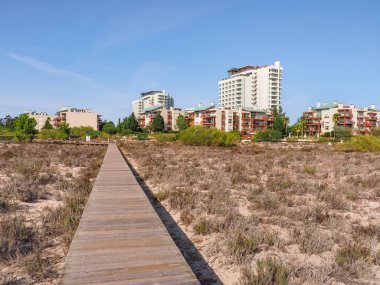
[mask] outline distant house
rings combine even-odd
[[[81,126],[91,127],[95,130],[98,130],[99,128],[100,115],[91,111],[90,109],[80,109],[69,107],[62,107],[56,114],[55,116],[50,116],[45,112],[37,112],[31,111],[25,112],[29,117],[35,119],[37,123],[36,127],[37,131],[42,129],[47,119],[50,118],[51,123],[55,128],[59,127],[62,123],[66,122],[71,127],[83,127]]]
[[[317,103],[316,107],[310,107],[307,111],[303,113],[304,122],[303,135],[314,136],[324,133],[333,131],[335,127],[344,127],[352,129],[353,134],[365,134],[369,132],[371,128],[375,127],[380,125],[380,111],[374,104],[368,107],[358,108],[354,105],[346,105],[342,103],[334,102],[331,104],[324,102],[323,104]],[[336,124],[333,118],[335,114],[339,114]]]

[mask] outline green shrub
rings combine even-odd
[[[136,135],[136,139],[139,140],[147,140],[148,138],[148,134],[146,133],[137,133]]]
[[[340,140],[346,140],[352,137],[352,129],[348,127],[335,127],[333,133],[335,133],[335,138],[339,139]]]
[[[336,150],[350,152],[350,151],[369,152],[376,152],[380,151],[380,137],[378,137],[370,135],[358,135],[358,136],[351,138],[352,139],[336,146]]]
[[[282,136],[281,132],[274,130],[264,130],[262,131],[258,131],[256,135],[254,136],[252,140],[255,142],[277,142],[281,140]]]
[[[164,142],[172,142],[177,140],[177,135],[174,133],[155,133],[157,134],[153,134],[153,136],[157,141]]]
[[[42,129],[37,135],[36,137],[39,139],[51,139],[66,140],[69,138],[68,134],[58,129]]]
[[[25,134],[20,132],[16,132],[14,135],[14,140],[17,142],[31,142],[33,140],[34,136],[34,134]]]
[[[71,136],[80,137],[84,138],[85,136],[94,131],[94,129],[93,128],[88,126],[89,127],[80,126],[82,127],[72,127],[70,130],[70,134]]]
[[[331,142],[334,140],[328,136],[322,136],[320,137],[319,137],[318,141],[322,143]]]
[[[204,128],[199,126],[193,127],[193,126],[184,130],[179,133],[179,139],[183,142],[188,145],[205,146],[230,146],[235,145],[239,142],[241,137],[239,132],[225,132],[218,130],[214,128]]]
[[[156,193],[155,192],[155,196],[158,201],[162,201],[166,200],[169,196],[169,195],[168,191],[160,191]]]
[[[100,133],[102,132],[93,130],[89,132],[86,134],[92,138],[97,138],[102,134]]]
[[[377,136],[375,137],[380,137],[380,127],[375,127],[370,130],[370,135]]]
[[[234,256],[236,260],[240,263],[243,262],[245,257],[249,255],[254,254],[258,249],[258,243],[253,238],[243,234],[239,232],[239,233],[235,235],[231,238],[227,244],[228,244],[228,251],[230,255]]]
[[[281,264],[276,261],[272,259],[268,258],[269,259],[261,260],[257,261],[257,273],[255,274],[252,268],[243,268],[239,281],[238,285],[285,285],[289,284],[289,277],[290,275],[288,269]]]
[[[210,221],[204,218],[201,218],[194,226],[193,228],[196,234],[201,235],[207,235],[211,233],[212,233],[213,230],[212,225]]]
[[[321,137],[326,138],[330,138],[331,136],[331,132],[326,132],[322,134]]]

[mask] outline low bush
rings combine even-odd
[[[333,136],[338,139],[341,140],[347,140],[352,137],[352,129],[348,127],[338,127],[340,126],[336,127],[335,128],[333,132],[334,134]]]
[[[377,136],[375,137],[380,137],[380,127],[375,127],[370,130],[370,135]]]
[[[69,136],[68,135],[68,134],[58,129],[42,129],[36,136],[36,138],[41,139],[52,139],[63,140],[67,140]]]
[[[181,211],[180,216],[180,220],[185,224],[183,225],[189,226],[193,221],[195,217],[188,211]]]
[[[147,140],[148,138],[148,134],[146,133],[137,133],[136,135],[136,139],[139,140]]]
[[[14,211],[16,208],[17,204],[4,197],[1,197],[0,195],[0,214],[2,213],[6,213]]]
[[[17,216],[13,217],[4,217],[0,223],[0,259],[7,259],[14,258],[19,254],[23,255],[28,253],[32,251],[38,244],[39,238],[37,231],[33,228],[25,224],[25,218]]]
[[[205,128],[196,126],[196,127],[192,126],[184,130],[179,133],[179,139],[187,145],[204,146],[220,146],[224,147],[236,145],[240,141],[241,137],[240,133],[236,132],[225,132],[218,130],[214,128]]]
[[[341,266],[345,265],[346,264],[352,264],[357,261],[359,260],[363,260],[367,259],[370,255],[371,251],[368,247],[357,244],[346,243],[340,248],[336,251],[335,258],[337,264]]]
[[[27,258],[24,264],[27,274],[35,280],[40,281],[38,280],[43,280],[47,278],[54,278],[58,277],[58,272],[55,271],[52,266],[53,265],[51,261],[47,258],[43,258],[40,250],[38,250]]]
[[[172,142],[177,140],[177,135],[174,133],[157,133],[152,136],[158,141],[163,142]]]
[[[380,150],[380,137],[378,137],[371,135],[359,135],[357,136],[350,139],[350,140],[340,144],[336,145],[336,150],[341,151],[351,152],[355,151],[362,152],[379,152]]]
[[[264,130],[262,131],[258,131],[256,135],[254,136],[252,140],[255,142],[277,142],[281,140],[282,136],[281,132],[274,130]]]
[[[88,127],[83,126],[81,127],[72,127],[70,130],[70,136],[80,137],[85,138],[86,135],[90,135],[88,134],[95,131],[94,130],[92,127],[86,126]]]
[[[17,131],[14,135],[14,140],[17,142],[31,142],[33,140],[34,136],[34,134],[26,134],[18,132]]]
[[[244,262],[249,255],[253,255],[258,249],[258,244],[254,238],[239,231],[236,235],[234,231],[231,237],[228,241],[227,244],[228,250],[228,254],[232,257],[234,261],[238,262],[240,264]]]
[[[295,243],[299,244],[301,252],[311,254],[317,254],[321,253],[325,251],[331,250],[334,244],[332,238],[327,235],[314,227],[315,226],[307,226],[305,227],[298,227],[291,229],[290,233]]]
[[[158,201],[162,201],[166,200],[169,196],[169,195],[168,191],[160,191],[156,193],[154,194],[156,195],[154,195]]]
[[[207,235],[213,232],[213,228],[212,223],[211,221],[205,218],[200,218],[197,222],[193,227],[194,230],[196,234],[201,235]]]
[[[257,272],[256,274],[252,268],[244,268],[241,272],[241,276],[238,283],[240,285],[285,285],[289,284],[290,275],[288,270],[285,266],[278,262],[272,259],[268,258],[269,259],[261,260],[257,261]]]

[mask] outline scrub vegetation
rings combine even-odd
[[[106,147],[98,146],[23,144],[0,144],[0,284],[55,284],[62,268],[64,259],[80,219],[85,204],[102,161]]]
[[[376,284],[380,276],[380,153],[336,151],[335,146],[325,144],[281,143],[261,143],[241,144],[227,148],[184,145],[180,142],[126,140],[122,145],[125,154],[140,176],[152,191],[156,198],[167,210],[225,284]],[[206,280],[203,284],[213,284],[199,271],[197,275],[200,280]]]

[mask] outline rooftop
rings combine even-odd
[[[143,97],[153,95],[159,93],[164,93],[164,94],[166,93],[165,90],[150,90],[152,91],[144,92],[143,92],[140,94],[142,98]]]

